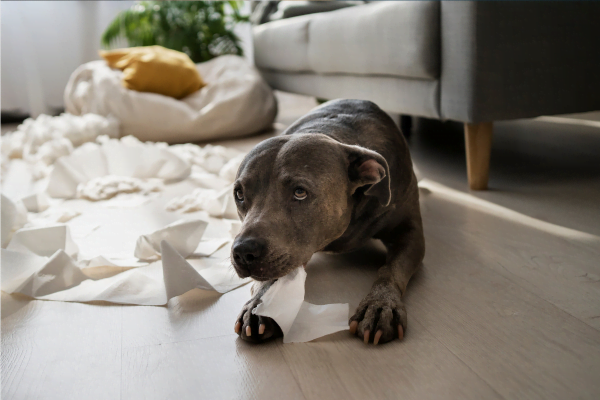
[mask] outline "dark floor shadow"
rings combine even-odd
[[[585,232],[600,235],[600,215],[597,211],[597,202],[600,197],[600,129],[588,126],[557,124],[534,120],[507,121],[495,123],[491,159],[489,189],[485,191],[470,191],[467,184],[463,126],[459,123],[418,119],[410,143],[412,157],[424,177],[442,184],[535,218]]]
[[[222,295],[221,293],[199,289],[195,288],[185,293],[170,300],[168,304],[169,314],[169,318],[176,318],[181,315],[201,313],[208,309],[218,302]]]
[[[376,278],[378,269],[385,263],[386,255],[385,248],[377,241],[368,241],[365,246],[350,253],[342,254],[333,254],[319,253],[315,254],[307,266],[306,301],[316,304],[349,303],[351,310],[355,308],[369,290]]]
[[[34,299],[28,296],[18,293],[9,294],[1,291],[1,319],[3,320],[8,317],[16,313],[24,307],[28,305],[30,301],[33,301]]]

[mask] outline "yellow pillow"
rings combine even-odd
[[[144,47],[136,47],[106,51],[100,51],[100,55],[106,60],[109,66],[123,71],[122,84],[125,88],[142,92],[152,92],[180,99],[194,93],[205,85],[192,60],[184,53],[159,46],[148,46]]]

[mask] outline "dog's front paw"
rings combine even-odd
[[[272,338],[282,336],[282,331],[276,322],[272,319],[268,317],[260,316],[253,314],[251,311],[261,303],[261,298],[256,299],[252,299],[245,304],[236,321],[234,329],[241,339],[251,342],[260,343]]]
[[[375,344],[388,342],[396,338],[402,339],[407,325],[407,316],[405,307],[402,302],[400,290],[393,285],[382,284],[384,285],[376,285],[366,297],[362,300],[357,309],[355,314],[350,318],[350,332],[359,336],[367,343],[371,340]]]

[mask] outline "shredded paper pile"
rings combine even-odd
[[[225,293],[250,282],[238,277],[229,261],[231,245],[241,226],[232,195],[232,184],[244,154],[234,149],[219,146],[186,144],[169,146],[165,143],[142,142],[131,136],[119,138],[119,125],[117,121],[92,114],[77,116],[64,114],[57,117],[42,116],[25,121],[17,130],[2,137],[2,291],[9,293],[20,293],[42,300],[85,302],[95,301],[152,306],[166,305],[170,299],[194,289],[208,290]],[[278,280],[265,295],[263,303],[253,312],[276,319],[284,333],[284,342],[303,342],[347,328],[348,304],[336,304],[317,306],[304,302],[305,270],[300,268],[289,275]]]

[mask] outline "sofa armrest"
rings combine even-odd
[[[600,109],[600,24],[597,19],[600,14],[600,2],[466,2],[444,1],[441,7],[441,86],[440,107],[442,118],[468,122],[479,122],[530,117],[549,114],[590,111]]]

